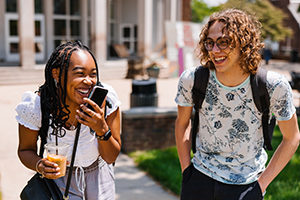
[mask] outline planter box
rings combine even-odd
[[[122,144],[122,151],[127,153],[139,150],[161,149],[169,147],[176,145],[175,140],[175,121],[177,117],[177,107],[171,108],[149,107],[138,107],[122,112],[122,132],[121,136]]]

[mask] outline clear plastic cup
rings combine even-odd
[[[67,163],[67,155],[69,147],[69,144],[63,143],[58,143],[58,145],[57,145],[54,143],[48,143],[44,145],[46,152],[47,159],[52,162],[54,162],[57,164],[60,169],[60,173],[61,175],[59,177],[65,176]]]

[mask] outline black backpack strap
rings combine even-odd
[[[192,139],[192,148],[194,154],[196,151],[196,136],[198,131],[199,121],[199,109],[201,109],[203,101],[204,101],[206,90],[209,78],[209,69],[205,67],[201,66],[198,66],[195,71],[194,84],[192,90],[192,96],[194,104],[195,114],[193,122],[192,131],[191,129]]]
[[[250,75],[251,86],[254,102],[257,108],[262,114],[262,123],[264,142],[264,148],[269,150],[273,150],[271,143],[272,138],[276,120],[274,116],[273,115],[270,124],[269,123],[269,116],[270,98],[267,89],[266,82],[267,76],[267,72],[264,68],[259,68],[258,72],[254,75]]]

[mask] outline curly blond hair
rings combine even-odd
[[[239,64],[242,69],[245,73],[254,74],[257,72],[258,66],[261,60],[260,50],[263,48],[263,44],[260,41],[260,32],[261,24],[253,16],[249,15],[243,11],[235,9],[227,9],[220,12],[215,13],[211,15],[208,22],[204,26],[200,34],[200,40],[197,46],[198,56],[202,65],[214,71],[215,67],[204,45],[208,35],[210,27],[216,22],[220,22],[224,23],[223,34],[227,34],[229,36],[230,40],[229,48],[232,50],[236,47],[238,41],[240,45],[240,50],[241,54]]]

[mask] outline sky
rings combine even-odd
[[[220,4],[220,3],[224,3],[228,0],[202,0],[209,6],[216,6]]]

